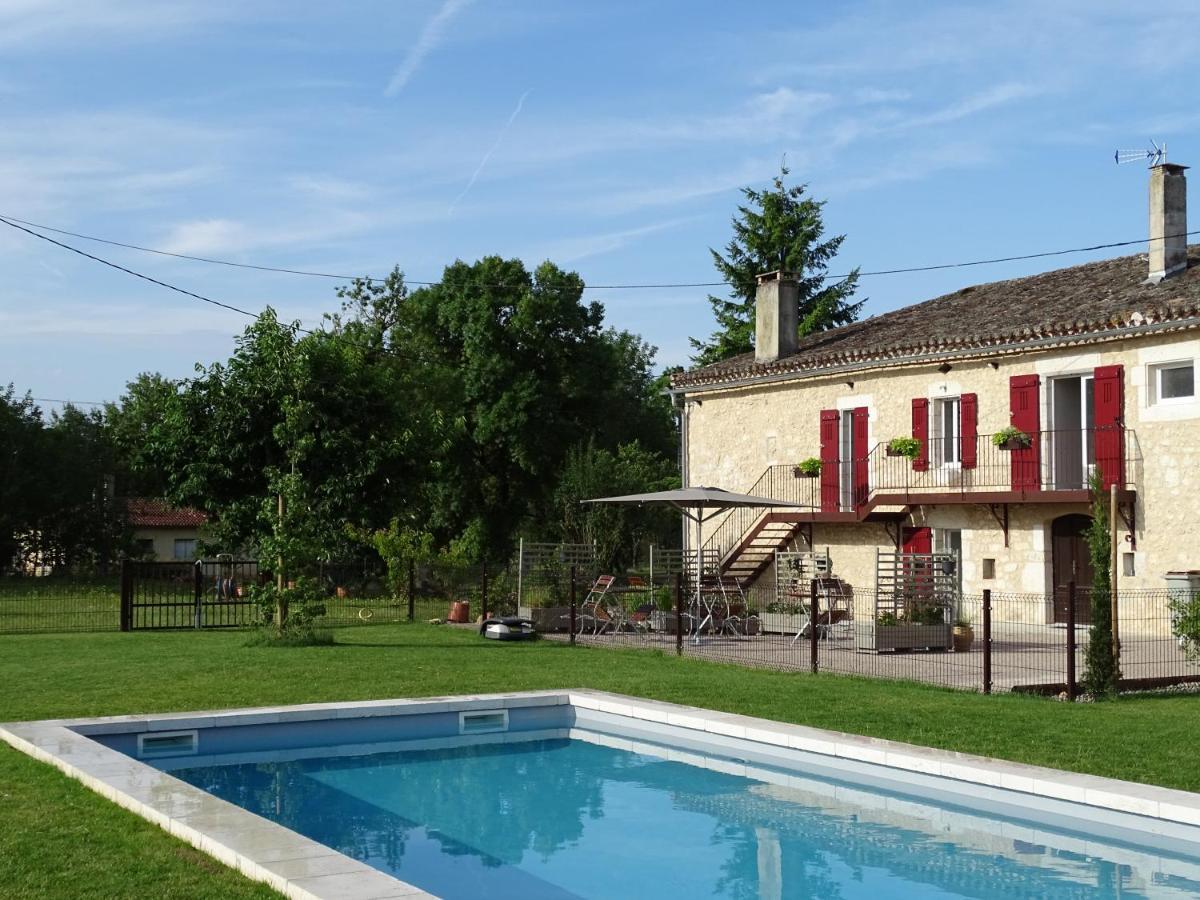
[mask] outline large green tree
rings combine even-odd
[[[742,192],[746,200],[732,220],[733,236],[723,253],[710,249],[716,267],[731,289],[729,298],[708,296],[718,327],[707,340],[691,339],[696,364],[704,365],[754,350],[756,275],[781,269],[797,274],[799,282],[799,336],[854,322],[864,301],[851,302],[859,281],[857,267],[841,280],[831,281],[825,276],[844,239],[844,234],[824,239],[823,203],[805,195],[805,185],[786,186],[785,180],[790,171],[784,166],[769,190],[760,191],[747,187]]]

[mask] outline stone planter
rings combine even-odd
[[[857,630],[859,650],[875,651],[930,650],[949,650],[952,646],[952,627],[948,624],[925,624],[903,623],[895,625],[881,625],[877,623],[864,623]]]
[[[801,615],[790,613],[779,613],[763,612],[758,615],[761,630],[765,633],[774,633],[790,635],[795,635],[802,626],[804,619]]]

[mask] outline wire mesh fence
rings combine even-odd
[[[117,572],[107,573],[61,574],[42,576],[17,575],[0,577],[0,633],[80,632],[117,631],[120,626],[120,580]]]
[[[578,584],[574,643],[590,646],[648,649],[673,652],[685,657],[768,669],[914,681],[963,690],[1052,694],[1073,698],[1088,691],[1088,651],[1092,597],[1078,590],[1072,614],[1065,616],[1062,596],[988,591],[956,598],[953,608],[928,603],[919,595],[898,603],[890,591],[884,599],[874,587],[865,590],[830,576],[811,579],[806,596],[782,595],[764,588],[744,592],[714,576],[698,592],[682,581],[647,588],[599,578]],[[1189,613],[1200,619],[1200,600],[1181,601],[1167,591],[1123,591],[1117,599],[1121,690],[1142,690],[1200,681],[1200,647],[1183,633]],[[663,594],[673,594],[673,606],[667,611]]]

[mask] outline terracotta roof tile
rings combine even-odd
[[[125,501],[127,522],[131,527],[148,528],[195,528],[205,524],[208,518],[203,512],[189,507],[176,507],[169,504],[164,500],[151,498],[130,498]]]
[[[756,364],[752,352],[678,374],[671,380],[675,388],[698,387],[745,379],[812,372],[833,368],[903,363],[930,353],[987,354],[992,349],[1060,338],[1066,343],[1095,339],[1116,328],[1167,323],[1200,317],[1200,246],[1189,246],[1189,269],[1156,285],[1145,284],[1149,266],[1145,254],[1094,262],[1022,278],[966,287],[953,293],[801,339],[796,354],[770,363]]]

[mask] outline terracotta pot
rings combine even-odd
[[[447,617],[447,621],[454,623],[468,623],[470,620],[470,613],[469,602],[465,601],[454,601],[451,605],[450,610]]]
[[[974,638],[974,632],[970,625],[961,625],[959,626],[954,626],[952,633],[952,643],[954,652],[970,652]]]

